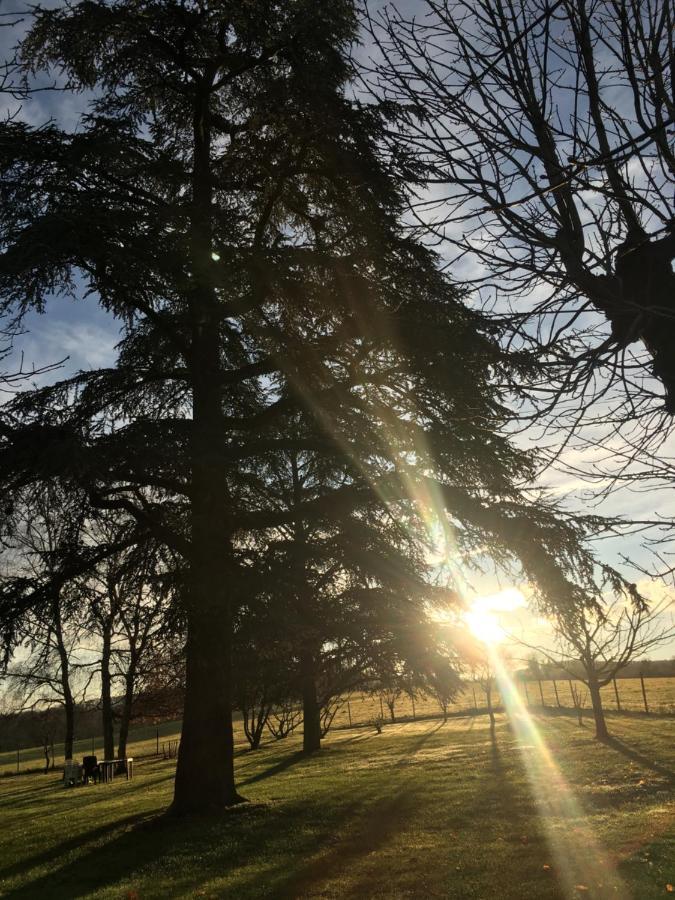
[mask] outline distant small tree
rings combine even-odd
[[[453,642],[457,649],[464,672],[470,675],[474,682],[478,684],[485,694],[486,704],[491,729],[495,728],[496,723],[493,702],[493,697],[496,677],[495,662],[490,649],[486,643],[476,638],[465,628],[456,628],[453,634]]]
[[[574,706],[576,712],[579,726],[583,726],[583,712],[588,690],[582,690],[578,684],[573,684],[571,688]]]
[[[487,655],[483,660],[474,664],[472,672],[475,680],[480,686],[485,693],[486,703],[490,724],[490,728],[494,730],[496,724],[493,703],[493,694],[495,683],[495,672],[491,661]]]
[[[528,660],[527,669],[530,679],[535,680],[540,680],[542,677],[542,667],[540,662],[536,655],[532,654]]]
[[[292,695],[294,669],[291,646],[284,632],[284,609],[282,605],[272,603],[268,596],[263,595],[254,598],[241,606],[235,624],[233,650],[233,697],[235,706],[242,714],[244,732],[251,750],[258,749],[273,709],[284,706]],[[286,736],[285,723],[280,725],[282,736]]]
[[[286,738],[290,734],[299,726],[302,721],[302,709],[297,699],[289,698],[288,700],[274,707],[271,711],[266,723],[267,728],[274,738],[278,740]]]
[[[440,660],[433,668],[428,677],[429,689],[441,708],[444,722],[447,722],[449,707],[455,699],[461,686],[459,675],[455,667],[448,660]]]
[[[63,730],[63,717],[61,709],[52,707],[40,709],[34,709],[21,713],[23,742],[29,746],[40,746],[45,760],[44,775],[55,769],[55,743],[57,739],[57,734]]]
[[[375,686],[375,691],[389,711],[390,719],[392,723],[396,721],[396,704],[405,691],[406,685],[401,673],[394,670],[379,676]]]
[[[664,615],[670,604],[668,600],[651,607],[636,593],[632,601],[614,600],[601,611],[579,606],[560,613],[553,619],[556,647],[539,646],[535,648],[552,663],[568,672],[572,677],[580,679],[586,687],[590,696],[595,722],[595,735],[598,740],[606,740],[609,736],[601,695],[601,688],[607,685],[632,661],[640,658],[651,649],[672,640],[675,634],[672,621],[666,621]]]
[[[322,704],[320,712],[321,739],[323,739],[328,733],[339,710],[343,708],[348,701],[348,696],[340,695],[335,695],[330,697]]]

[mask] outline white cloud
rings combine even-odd
[[[56,363],[68,358],[63,367],[69,371],[87,370],[114,365],[116,356],[115,345],[119,340],[119,334],[115,329],[107,328],[91,323],[79,323],[74,321],[52,320],[47,317],[40,321],[40,327],[22,337],[15,347],[15,359],[22,353],[24,370]],[[53,380],[53,375],[39,380]],[[63,377],[62,369],[56,377]]]

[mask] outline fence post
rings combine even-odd
[[[347,707],[349,723],[349,726],[351,729],[352,725],[352,719],[351,712],[350,703],[351,702],[347,701]]]
[[[571,699],[572,699],[573,707],[575,710],[577,707],[577,701],[574,692],[571,679],[568,679],[568,683],[570,691]]]
[[[643,675],[640,675],[640,678],[643,698],[644,702],[645,712],[649,714],[649,710],[646,693],[644,679]]]
[[[543,696],[542,680],[538,678],[538,683],[541,701],[542,707],[543,708],[545,707],[544,694]]]
[[[474,710],[478,710],[477,703],[475,689],[475,687],[472,683],[472,689],[474,705]]]
[[[554,678],[553,680],[553,684],[554,690],[557,706],[560,709],[561,705],[558,693],[556,680]]]
[[[526,702],[528,707],[530,706],[530,701],[528,689],[527,685],[527,681],[523,681],[523,683],[525,691]]]
[[[613,681],[614,690],[616,699],[617,709],[619,711],[621,711],[621,707],[618,689],[617,685],[616,678],[614,678]]]

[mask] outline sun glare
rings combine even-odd
[[[476,609],[468,611],[465,615],[465,620],[473,636],[484,643],[492,644],[501,642],[505,634],[495,614],[486,610]]]
[[[507,636],[497,613],[511,612],[526,605],[525,597],[517,588],[510,588],[496,594],[477,597],[472,601],[470,609],[464,614],[465,621],[474,637],[487,644],[499,644]]]

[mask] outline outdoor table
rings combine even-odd
[[[105,783],[112,782],[114,779],[116,769],[119,770],[122,766],[126,775],[126,779],[129,780],[133,777],[133,758],[121,758],[119,759],[105,760],[99,763],[100,775],[100,780]]]

